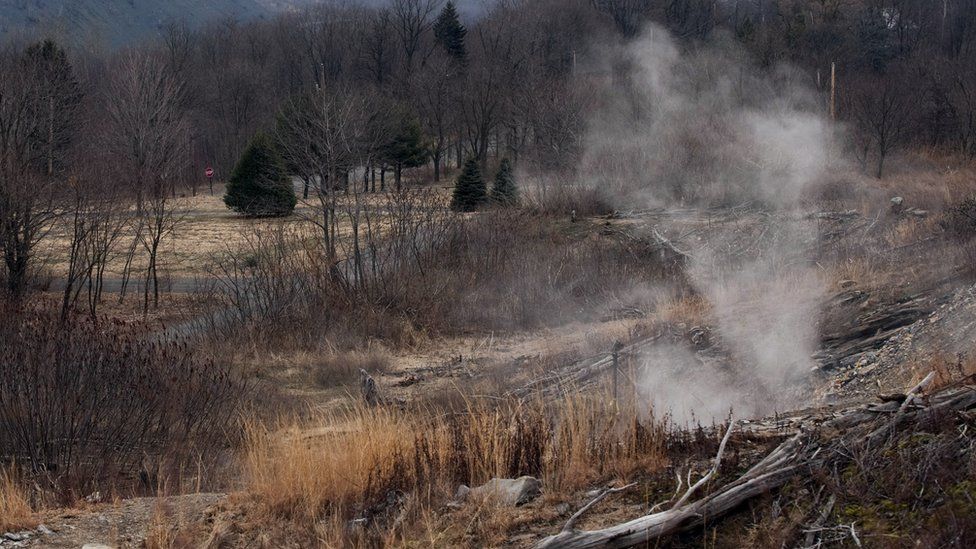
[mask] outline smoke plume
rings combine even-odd
[[[709,301],[713,312],[707,321],[717,332],[718,345],[730,360],[705,360],[690,347],[662,346],[643,357],[638,390],[660,414],[667,411],[679,423],[694,417],[706,421],[725,415],[731,407],[738,415],[767,413],[800,394],[818,342],[818,315],[825,286],[816,266],[808,258],[818,233],[805,216],[803,201],[826,172],[831,151],[831,130],[823,115],[822,100],[803,84],[804,75],[787,67],[759,70],[726,38],[707,46],[681,47],[661,28],[649,27],[641,39],[612,53],[604,73],[609,75],[606,98],[589,124],[580,171],[583,180],[607,189],[620,210],[656,207],[671,209],[692,206],[699,218],[682,220],[689,231],[698,235],[680,242],[690,255],[686,271],[696,291]],[[725,220],[712,226],[706,219],[705,208],[716,207]],[[654,229],[668,230],[666,221]]]

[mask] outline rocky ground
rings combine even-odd
[[[972,359],[973,344],[976,339],[976,286],[969,286],[956,291],[942,299],[943,303],[928,315],[905,326],[898,327],[883,333],[887,336],[879,348],[865,350],[853,355],[844,361],[842,366],[831,373],[832,380],[826,398],[869,396],[881,392],[888,392],[904,385],[914,378],[919,379],[928,374],[930,365],[936,364],[946,368],[945,374],[963,373],[965,363]],[[906,307],[916,307],[915,302],[907,302]]]
[[[45,513],[37,519],[41,521],[36,528],[0,534],[0,548],[38,548],[77,549],[136,548],[148,546],[147,538],[170,537],[169,528],[176,525],[196,523],[202,519],[206,510],[227,496],[207,493],[159,498],[151,497],[127,499],[116,503],[92,504],[76,509]]]

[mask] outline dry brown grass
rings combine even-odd
[[[177,529],[171,520],[162,504],[157,504],[154,509],[147,528],[144,544],[145,549],[172,549],[177,547]]]
[[[37,525],[27,493],[19,477],[12,467],[6,467],[0,466],[0,532],[31,528]]]
[[[923,209],[934,212],[942,212],[946,206],[956,203],[961,197],[976,195],[976,169],[969,167],[943,167],[936,169],[914,169],[888,176],[881,180],[866,177],[862,179],[862,184],[881,200],[873,200],[877,207],[888,207],[887,199],[896,196],[904,197],[906,207]]]
[[[334,524],[341,528],[345,520],[361,516],[369,516],[373,539],[388,542],[401,536],[437,536],[423,526],[426,514],[451,496],[459,484],[478,485],[494,477],[536,476],[542,480],[544,493],[551,498],[565,496],[598,480],[629,477],[637,471],[652,472],[666,465],[664,427],[652,419],[642,422],[633,411],[619,411],[606,400],[573,396],[554,402],[485,404],[468,401],[466,409],[456,413],[437,414],[430,410],[401,411],[396,409],[356,407],[342,411],[322,413],[311,419],[283,423],[271,428],[253,422],[248,430],[244,466],[247,493],[270,520],[289,520],[304,526]],[[342,538],[342,531],[325,536]],[[388,504],[392,496],[400,503]]]
[[[392,360],[389,354],[382,348],[375,348],[363,351],[357,350],[322,356],[320,355],[308,363],[308,369],[315,383],[320,387],[327,388],[350,383],[357,379],[360,370],[365,370],[373,376],[390,371]]]
[[[711,305],[705,297],[698,295],[687,295],[682,297],[677,297],[664,302],[658,307],[658,315],[660,320],[676,324],[684,323],[689,326],[701,325],[704,324],[711,313]]]

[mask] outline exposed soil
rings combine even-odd
[[[161,531],[169,532],[173,527],[198,523],[204,516],[207,509],[227,497],[222,494],[208,494],[204,493],[160,498],[150,497],[128,499],[115,503],[88,505],[83,508],[45,513],[38,517],[41,525],[35,529],[7,534],[7,538],[0,536],[0,548],[24,547],[76,549],[88,545],[93,549],[103,546],[119,548],[136,548],[145,547],[146,537]],[[20,541],[11,540],[23,537]]]

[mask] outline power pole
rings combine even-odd
[[[619,341],[615,341],[612,351],[613,384],[613,399],[615,408],[619,409],[618,390],[619,362],[619,352],[623,349],[623,344]]]
[[[836,121],[836,67],[834,61],[831,64],[831,73],[830,106],[830,117],[832,121]]]

